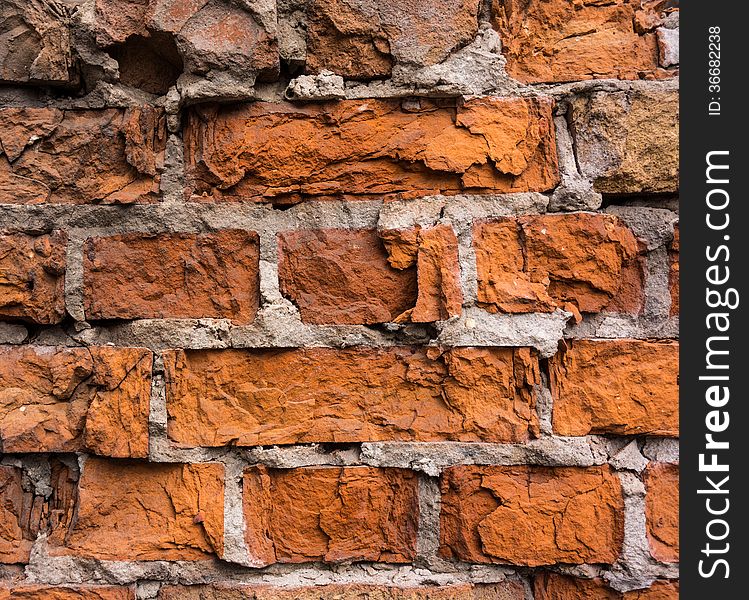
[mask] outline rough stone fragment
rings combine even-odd
[[[158,39],[165,34],[174,39],[186,72],[197,75],[209,75],[214,71],[227,72],[253,85],[256,79],[267,79],[278,75],[280,65],[276,35],[276,18],[275,3],[251,2],[238,3],[227,0],[96,0],[96,21],[94,25],[99,45],[109,47],[124,43],[138,35],[144,44],[150,38]]]
[[[673,239],[669,245],[670,272],[669,273],[669,283],[671,302],[670,315],[678,315],[680,310],[680,268],[679,264],[680,244],[680,240],[679,225],[674,226],[674,235]]]
[[[386,78],[390,76],[394,63],[419,67],[434,65],[444,60],[452,53],[472,41],[478,32],[479,0],[404,0],[397,2],[386,0],[363,0],[355,3],[342,0],[311,0],[307,9],[307,72],[318,73],[325,68],[350,79]]]
[[[546,215],[506,218],[474,225],[474,244],[476,255],[479,305],[492,312],[552,312],[557,308],[574,309],[581,312],[593,313],[617,308],[637,313],[641,304],[642,272],[637,262],[638,245],[635,236],[616,217],[600,214],[577,213],[557,215]]]
[[[0,564],[24,563],[28,561],[34,537],[29,534],[27,523],[29,519],[30,501],[34,497],[23,490],[21,470],[14,467],[0,465]]]
[[[402,194],[412,197],[432,193],[455,194],[466,190],[503,192],[542,191],[555,187],[558,177],[550,100],[522,98],[477,98],[455,108],[450,101],[421,100],[402,109],[401,103],[389,100],[346,101],[302,106],[258,102],[244,105],[211,105],[191,108],[184,135],[188,192],[196,199],[296,202],[308,198],[349,198]]]
[[[0,600],[136,600],[135,587],[96,586],[80,585],[67,586],[23,585],[2,587],[0,583]]]
[[[446,469],[441,480],[442,504],[440,520],[440,554],[445,557],[469,562],[490,563],[507,563],[526,566],[548,565],[558,563],[612,563],[617,560],[623,543],[624,507],[620,482],[607,466],[583,468],[571,467],[553,468],[520,466],[508,467],[458,466]]]
[[[190,586],[165,586],[160,589],[159,600],[524,600],[523,585],[515,580],[492,584],[476,584],[464,583],[429,586],[400,587],[379,585],[357,584],[336,584],[305,587],[282,588],[267,586],[204,585]]]
[[[259,301],[259,242],[256,232],[237,230],[223,230],[207,234],[127,234],[87,239],[84,246],[84,305],[87,319],[186,318],[228,318],[240,324],[254,321]]]
[[[554,573],[544,573],[535,577],[534,582],[535,600],[578,600],[584,598],[588,600],[679,600],[679,581],[656,580],[650,588],[635,590],[623,593],[617,591],[607,586],[603,579],[582,579]]]
[[[678,188],[679,164],[679,99],[677,90],[661,90],[645,86],[637,86],[628,92],[594,91],[576,96],[570,100],[569,115],[578,164],[582,175],[592,180],[596,191],[611,194],[659,193],[676,192]]]
[[[65,7],[42,0],[4,0],[0,5],[0,83],[35,83],[47,85],[66,85],[77,84],[78,78],[74,66],[70,44],[71,43]]]
[[[166,134],[164,110],[148,106],[138,108],[64,111],[50,108],[0,108],[0,204],[36,204],[43,203],[76,204],[92,203],[121,204],[156,201],[159,195],[160,173],[163,167]]]
[[[664,77],[665,73],[658,66],[658,50],[654,28],[658,23],[656,11],[631,0],[593,1],[546,0],[542,2],[530,2],[523,0],[493,0],[493,24],[501,36],[509,75],[525,83],[562,82],[604,78],[635,79]],[[646,31],[640,26],[647,18],[652,19]]]
[[[0,318],[16,318],[40,324],[55,324],[61,322],[65,313],[64,282],[67,236],[61,232],[55,232],[50,235],[41,235],[37,236],[22,234],[0,235]]]
[[[388,253],[388,260],[393,267],[400,269],[416,266],[418,294],[415,306],[395,320],[402,322],[408,321],[417,323],[439,321],[460,315],[463,301],[457,239],[452,227],[441,225],[436,227],[407,230],[385,230],[380,232]]]
[[[375,230],[355,230],[328,229],[324,230],[296,230],[279,233],[279,280],[281,292],[298,306],[303,322],[323,324],[369,324],[395,321],[401,314],[414,307],[417,295],[417,274],[414,268],[400,270],[389,266],[386,251]]]
[[[148,430],[152,353],[144,348],[0,346],[0,450],[7,453],[64,452],[86,451],[100,455],[118,457],[146,457],[148,452]]]
[[[132,560],[135,556],[140,560],[201,560],[223,555],[224,489],[224,470],[222,465],[215,463],[189,464],[162,464],[89,458],[85,464],[78,489],[78,507],[75,521],[66,530],[57,529],[50,538],[50,553],[54,555],[70,555],[106,560]]]
[[[591,340],[568,340],[565,347],[549,361],[551,390],[554,400],[553,425],[555,433],[562,435],[610,434],[623,435],[649,434],[674,437],[678,436],[678,342],[669,341],[657,342],[634,340],[595,341]]]
[[[251,558],[265,564],[310,562],[377,561],[396,563],[409,563],[415,558],[418,521],[418,480],[415,472],[399,469],[383,469],[367,467],[309,468],[286,470],[271,470],[259,465],[245,470],[243,496],[246,525],[245,538]]]
[[[438,441],[442,440],[523,442],[538,433],[534,385],[539,382],[537,357],[527,348],[456,348],[446,351],[402,348],[340,350],[321,348],[299,349],[198,351],[168,351],[164,353],[169,438],[186,446],[263,445],[313,442],[414,441]]]
[[[646,499],[646,514],[648,529],[648,537],[651,554],[658,560],[666,562],[678,562],[679,558],[679,465],[664,463],[652,463],[645,472]]]
[[[659,62],[662,67],[671,67],[679,65],[679,28],[673,29],[661,27],[656,30],[659,55]]]

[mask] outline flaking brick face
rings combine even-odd
[[[0,2],[0,600],[573,600],[671,600],[678,597],[678,384],[679,266],[678,189],[678,1],[366,0],[6,0]]]

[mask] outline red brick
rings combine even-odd
[[[680,270],[679,265],[680,239],[679,228],[677,224],[674,230],[674,237],[669,246],[669,254],[670,264],[669,283],[671,299],[670,315],[679,315],[680,305],[679,299],[680,295]]]
[[[631,0],[614,0],[610,2],[571,2],[567,0],[546,0],[542,2],[529,2],[521,0],[493,0],[493,24],[502,39],[502,49],[507,59],[507,71],[513,77],[525,83],[562,82],[604,78],[634,79],[666,77],[674,73],[659,68],[655,29],[666,15]]]
[[[106,560],[200,560],[223,556],[224,487],[224,466],[216,463],[184,464],[108,460],[91,457],[86,461],[78,488],[78,506],[75,520],[66,528],[58,528],[50,537],[50,553],[54,555],[71,555]]]
[[[47,235],[38,235],[14,234],[0,235],[0,317],[21,319],[41,324],[55,324],[61,322],[65,313],[64,286],[64,277],[66,265],[66,250],[67,236],[60,231]]]
[[[165,117],[162,109],[144,106],[130,109],[63,110],[48,108],[0,108],[0,182],[0,203],[13,204],[80,204],[91,203],[120,204],[157,201],[159,196],[160,174],[163,167],[166,138]]]
[[[475,98],[456,108],[448,101],[420,100],[420,108],[402,108],[400,102],[387,100],[346,101],[305,105],[255,102],[243,105],[217,105],[191,108],[184,133],[188,191],[198,199],[294,202],[309,198],[372,198],[401,194],[412,196],[430,193],[547,191],[559,182],[550,101],[526,98]]]
[[[623,543],[624,507],[619,479],[606,466],[585,468],[569,467],[550,468],[521,466],[507,467],[459,466],[446,469],[441,480],[442,503],[440,522],[440,554],[447,558],[480,563],[505,563],[527,566],[548,565],[558,563],[612,563],[617,560]]]
[[[264,564],[309,562],[374,561],[408,563],[415,559],[418,518],[418,481],[415,473],[406,470],[357,467],[306,468],[287,470],[271,470],[259,466],[246,469],[244,479],[244,510],[246,522],[245,538],[251,557]]]
[[[119,457],[145,457],[148,452],[148,417],[149,413],[152,353],[143,348],[0,346],[0,448],[4,452],[22,453],[86,451],[101,455]]]
[[[583,579],[552,573],[545,573],[536,577],[534,581],[535,600],[578,600],[582,599],[591,600],[679,600],[679,581],[655,581],[650,588],[621,593],[611,588],[601,579]]]
[[[491,312],[551,312],[559,307],[575,312],[593,313],[617,308],[639,313],[642,291],[642,272],[638,262],[638,243],[631,231],[615,216],[601,214],[576,213],[572,214],[530,216],[502,219],[474,225],[474,243],[476,254],[479,304]]]
[[[27,563],[34,538],[28,528],[30,505],[33,500],[33,495],[23,491],[21,470],[13,467],[0,465],[0,564]]]
[[[375,230],[354,230],[329,229],[325,230],[298,230],[279,233],[279,279],[281,292],[299,306],[303,322],[323,324],[369,324],[394,321],[403,313],[413,308],[417,295],[417,276],[415,267],[399,270],[390,266],[385,249]]]
[[[538,434],[534,385],[539,382],[537,357],[527,348],[457,348],[445,351],[399,347],[391,348],[236,350],[206,351],[168,351],[164,353],[169,437],[180,445],[197,446],[292,444],[314,442],[415,441],[459,440],[463,441],[522,442]]]
[[[84,248],[84,303],[87,319],[188,318],[226,318],[244,324],[254,320],[259,301],[259,241],[255,231],[225,230],[208,234],[129,234],[87,239]]]
[[[107,586],[80,586],[76,585],[70,586],[20,585],[4,587],[0,586],[0,600],[136,600],[135,590],[133,587]]]
[[[645,471],[646,499],[646,514],[649,545],[652,556],[658,560],[666,562],[678,562],[679,558],[679,469],[678,465],[662,463],[651,463]]]
[[[66,21],[61,13],[42,0],[4,0],[0,8],[0,29],[3,33],[3,38],[0,44],[0,83],[36,83],[44,85],[68,85],[77,83],[77,77],[70,45],[71,40]]]
[[[418,296],[415,306],[400,317],[397,321],[428,322],[444,320],[460,315],[463,301],[457,239],[451,227],[442,225],[434,227],[399,230],[384,230],[379,233],[387,249],[389,262],[393,267],[401,269],[415,265],[417,269]]]
[[[554,431],[560,435],[612,434],[620,435],[648,434],[678,437],[678,342],[670,341],[656,342],[636,340],[595,341],[591,340],[569,340],[561,351],[550,359],[550,385],[554,401],[553,420]]]
[[[286,588],[266,586],[206,585],[186,586],[165,586],[160,589],[159,600],[523,600],[524,592],[522,584],[514,580],[493,584],[442,584],[438,586],[395,587],[391,586],[363,584],[339,584]]]
[[[312,0],[307,7],[307,39],[306,70],[315,73],[326,69],[348,78],[359,79],[386,78],[390,76],[394,62],[425,66],[440,63],[453,51],[470,43],[478,31],[479,0],[407,0],[395,3],[388,0],[365,0],[354,3],[338,0]]]

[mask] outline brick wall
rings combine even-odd
[[[0,19],[0,599],[105,600],[366,600],[668,600],[678,598],[678,1],[674,0],[439,0],[1,0]]]

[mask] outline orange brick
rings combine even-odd
[[[307,468],[287,470],[270,470],[260,466],[246,469],[244,479],[244,508],[246,523],[245,537],[251,557],[266,564],[310,562],[373,561],[408,563],[415,559],[418,516],[418,481],[414,472],[400,469],[383,469],[364,467]]]
[[[551,312],[557,308],[566,308],[575,312],[594,313],[617,307],[632,312],[639,312],[642,292],[642,273],[637,264],[638,244],[633,234],[616,216],[600,214],[576,213],[559,215],[547,215],[506,218],[474,225],[479,304],[491,312],[521,313],[526,312]]]
[[[134,587],[96,586],[56,586],[34,585],[20,585],[4,587],[0,586],[0,600],[136,600]]]
[[[535,600],[578,600],[582,599],[591,600],[679,600],[679,581],[655,581],[650,588],[621,593],[611,588],[601,579],[583,579],[552,573],[545,573],[536,577],[534,581]]]
[[[126,109],[66,110],[47,108],[0,108],[0,182],[0,203],[11,204],[78,204],[93,203],[122,204],[138,202],[155,202],[159,199],[160,172],[163,168],[166,139],[165,116],[163,110],[147,106]]]
[[[208,234],[161,234],[157,235],[129,234],[87,239],[84,249],[84,304],[87,319],[196,318],[224,318],[245,324],[253,321],[259,304],[259,241],[255,231],[225,230]]]
[[[58,528],[50,538],[52,555],[71,555],[106,560],[200,560],[223,556],[224,489],[224,470],[222,465],[215,463],[188,464],[151,463],[90,458],[85,463],[78,490],[78,507],[75,519],[67,529]]]
[[[164,353],[167,386],[168,430],[170,438],[183,446],[260,445],[316,442],[411,441],[438,441],[442,440],[523,442],[538,433],[534,385],[539,382],[537,357],[527,348],[457,348],[445,351],[399,347],[393,348],[236,350],[206,351],[168,351]]]
[[[50,235],[35,236],[22,234],[0,235],[0,318],[16,318],[42,324],[55,324],[61,322],[65,313],[64,286],[64,277],[66,265],[66,235],[58,231]]]
[[[646,513],[650,550],[653,557],[664,562],[678,562],[679,558],[679,469],[678,465],[662,463],[651,463],[645,471],[646,497]]]
[[[66,452],[85,451],[112,457],[145,457],[148,452],[148,424],[152,359],[152,353],[144,348],[0,346],[0,448],[4,452]]]
[[[551,468],[522,466],[510,467],[459,466],[445,469],[441,480],[442,503],[440,522],[440,554],[447,558],[480,563],[505,563],[527,566],[548,565],[558,563],[612,563],[617,560],[623,543],[624,509],[621,487],[618,479],[607,466],[586,468],[568,467]]]
[[[258,102],[242,105],[219,105],[191,108],[184,136],[188,191],[199,199],[295,202],[308,198],[352,198],[402,194],[413,196],[431,193],[544,191],[553,188],[559,180],[550,101],[527,98],[481,98],[470,100],[457,109],[445,101],[420,100],[420,109],[403,109],[398,101],[374,100],[298,105]]]
[[[554,401],[553,418],[554,431],[560,435],[614,434],[621,435],[649,434],[678,437],[678,341],[655,342],[636,340],[597,341],[587,340],[571,340],[566,342],[566,347],[550,359],[550,384]]]

